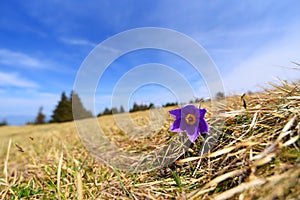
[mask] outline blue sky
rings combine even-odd
[[[257,90],[258,86],[270,81],[276,82],[276,77],[293,81],[299,77],[300,71],[287,69],[289,67],[296,67],[291,61],[300,62],[300,24],[299,1],[240,1],[236,0],[222,1],[165,1],[151,0],[131,1],[127,0],[121,1],[108,0],[94,1],[35,1],[31,0],[27,1],[3,0],[0,7],[0,120],[6,118],[10,124],[23,124],[27,121],[34,119],[40,106],[44,106],[44,113],[49,117],[59,100],[62,90],[69,94],[73,87],[76,75],[82,63],[88,54],[100,43],[116,34],[133,28],[150,27],[159,27],[172,29],[187,35],[195,40],[206,49],[220,72],[227,95],[231,94]],[[111,65],[100,80],[99,87],[95,93],[96,99],[94,113],[98,113],[111,103],[111,95],[114,87],[124,74],[135,67],[148,63],[160,63],[170,66],[177,70],[191,83],[195,95],[201,97],[207,97],[206,88],[201,76],[188,76],[195,73],[192,67],[176,56],[163,52],[159,52],[152,50],[143,50],[122,56]],[[156,85],[149,85],[136,90],[129,101],[164,103],[164,101],[172,101],[181,96],[185,100],[194,98],[190,95],[186,95],[184,89],[176,96],[169,89]]]

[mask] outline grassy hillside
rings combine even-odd
[[[198,156],[203,141],[199,138],[196,143],[173,164],[165,168],[144,173],[132,173],[120,171],[109,167],[96,161],[94,157],[89,154],[79,139],[74,123],[52,124],[18,127],[0,127],[0,199],[165,199],[275,199],[297,199],[300,195],[300,83],[294,83],[288,84],[284,81],[281,86],[273,85],[273,89],[267,89],[261,93],[246,95],[244,99],[247,107],[245,110],[240,96],[227,97],[223,102],[223,112],[222,119],[224,124],[219,132],[220,136],[218,141],[209,154]],[[174,134],[167,130],[172,122],[171,117],[157,134],[147,140],[142,141],[129,137],[118,129],[111,116],[102,116],[99,120],[103,129],[113,142],[124,149],[137,152],[150,152],[172,139]],[[131,114],[137,124],[142,125],[148,123],[148,113],[145,111]],[[206,118],[212,128],[216,120],[212,118],[208,103],[203,106],[209,109]]]

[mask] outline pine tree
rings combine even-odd
[[[131,108],[129,112],[135,112],[140,110],[138,109],[140,109],[138,104],[135,102],[134,103],[132,110]]]
[[[112,110],[108,108],[105,108],[102,114],[103,115],[108,115],[112,114]]]
[[[154,103],[150,103],[148,107],[148,109],[154,109],[155,107]]]
[[[6,119],[5,118],[0,122],[0,126],[7,126],[8,124]]]
[[[64,91],[61,96],[61,100],[58,103],[58,104],[53,112],[52,118],[51,122],[61,122],[72,121],[73,119],[72,110],[72,106],[71,102],[67,97]]]
[[[111,114],[115,114],[119,113],[118,109],[115,107],[113,107],[111,112],[113,113]]]
[[[122,113],[126,112],[125,111],[122,105],[121,104],[119,112]]]
[[[42,105],[39,109],[38,114],[35,120],[34,124],[44,124],[45,122],[45,118],[47,117],[43,114],[42,110],[43,112],[43,108]]]
[[[73,91],[71,93],[71,97],[70,99],[73,110],[73,113],[75,117],[75,119],[80,119],[89,118],[93,117],[92,113],[84,108],[83,104],[82,103],[78,94]]]
[[[216,100],[221,100],[225,98],[225,96],[223,92],[217,92],[216,97],[215,96]]]

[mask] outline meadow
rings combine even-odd
[[[220,137],[209,153],[204,155],[199,155],[203,142],[201,138],[173,163],[167,167],[146,172],[131,173],[110,167],[96,160],[87,150],[79,138],[74,122],[19,126],[8,126],[0,127],[0,199],[299,199],[300,193],[300,82],[289,83],[282,81],[279,85],[271,84],[272,88],[267,88],[263,92],[229,97],[221,101],[221,109],[225,112],[222,116],[223,125],[218,133]],[[149,152],[166,143],[175,135],[168,130],[172,122],[171,116],[159,132],[149,139],[141,141],[130,138],[120,130],[114,122],[112,116],[102,116],[98,119],[105,133],[114,133],[108,135],[113,142],[124,149],[137,152]],[[136,123],[142,125],[149,122],[147,110],[131,114]],[[201,105],[208,109],[207,120],[212,128],[216,122],[210,111],[210,101]],[[175,107],[166,107],[166,113]]]

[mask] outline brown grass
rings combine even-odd
[[[240,96],[227,97],[223,104],[224,112],[222,116],[224,123],[221,130],[212,129],[212,133],[219,131],[220,137],[210,153],[200,156],[201,146],[204,140],[198,139],[196,143],[173,164],[165,168],[143,173],[131,173],[111,168],[96,161],[94,157],[89,154],[79,139],[73,122],[60,124],[32,125],[21,127],[0,127],[0,195],[0,199],[160,199],[295,199],[300,197],[300,106],[300,83],[288,83],[283,81],[280,85],[272,85],[274,89],[267,89],[263,92],[244,96],[248,108],[245,109]],[[150,152],[172,139],[173,135],[167,130],[172,121],[171,117],[157,134],[146,140],[142,141],[128,137],[118,129],[110,116],[104,116],[99,119],[105,131],[115,134],[107,134],[115,143],[124,149],[139,152]],[[133,113],[136,123],[147,123],[147,112]],[[215,121],[209,111],[207,117],[210,127],[214,127]],[[209,109],[209,104],[203,104]]]

